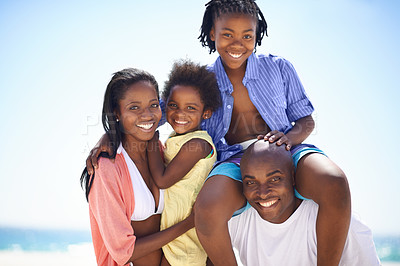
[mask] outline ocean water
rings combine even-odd
[[[400,262],[400,235],[395,235],[393,236],[374,236],[374,239],[375,245],[378,255],[382,262],[387,261]]]
[[[4,227],[0,229],[0,251],[23,252],[66,252],[71,251],[71,248],[76,250],[82,247],[87,250],[88,246],[91,245],[91,235],[89,231],[65,230],[49,230],[27,229]],[[374,240],[378,255],[384,266],[385,262],[395,262],[400,264],[400,235],[393,235],[391,236],[375,236]]]
[[[60,252],[68,251],[69,247],[73,245],[78,245],[84,243],[91,243],[91,236],[90,231],[66,230],[44,230],[32,229],[10,228],[4,227],[0,229],[0,250],[19,251],[55,251]]]

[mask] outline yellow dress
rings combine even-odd
[[[165,205],[164,210],[161,216],[161,231],[186,218],[191,212],[192,208],[197,196],[217,157],[215,152],[216,150],[211,138],[207,132],[199,130],[182,135],[171,134],[170,138],[166,142],[166,146],[164,153],[165,163],[168,165],[177,154],[183,145],[190,140],[196,138],[206,140],[213,148],[214,154],[209,158],[205,158],[198,161],[195,165],[182,179],[172,186],[164,191],[164,195]],[[207,256],[198,239],[195,229],[194,227],[184,234],[169,243],[163,247],[164,254],[169,263],[173,266],[199,265],[204,266],[206,263]]]

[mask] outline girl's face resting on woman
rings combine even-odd
[[[172,89],[167,101],[166,116],[168,123],[173,127],[174,131],[178,134],[183,134],[195,131],[200,129],[200,125],[201,121],[211,115],[211,111],[204,112],[204,105],[202,101],[199,93],[194,87],[190,86],[179,85],[175,85]]]
[[[119,108],[117,116],[118,120],[122,123],[122,133],[125,140],[140,141],[147,141],[151,139],[154,134],[162,115],[159,103],[159,99],[156,91],[153,85],[152,85],[147,81],[139,81],[129,87],[124,96],[124,98],[119,101]]]

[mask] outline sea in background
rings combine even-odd
[[[91,242],[91,236],[89,231],[67,230],[50,230],[28,229],[5,227],[0,227],[0,265],[5,266],[34,265],[54,265],[55,262],[58,265],[72,265],[76,266],[83,265],[96,265],[93,248]],[[400,235],[394,235],[392,236],[374,236],[374,240],[378,255],[383,265],[400,265]]]

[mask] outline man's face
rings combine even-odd
[[[241,164],[241,168],[243,183],[243,191],[244,195],[252,207],[256,209],[259,214],[263,219],[273,223],[282,223],[289,218],[296,208],[296,201],[294,195],[294,186],[293,169],[287,162],[287,158],[280,158],[283,154],[275,154],[273,155],[248,158]]]

